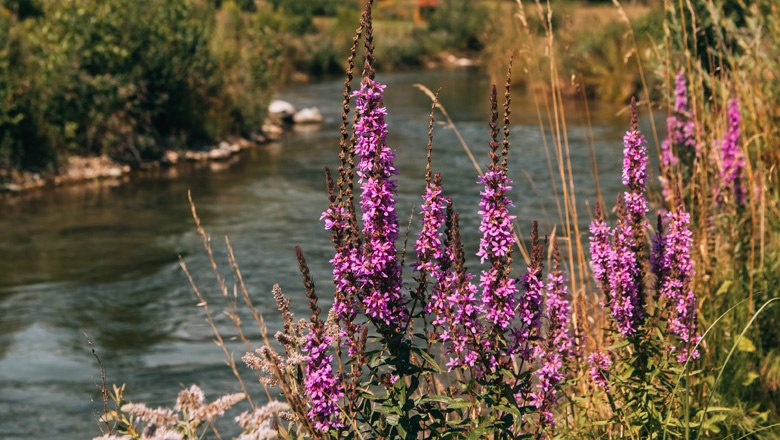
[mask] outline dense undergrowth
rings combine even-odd
[[[343,71],[343,61],[359,11],[359,2],[303,1],[222,1],[166,0],[147,3],[130,0],[3,0],[0,4],[0,181],[11,178],[14,171],[55,171],[68,155],[107,155],[120,162],[136,165],[159,158],[165,149],[197,149],[231,135],[247,137],[260,130],[273,89],[299,73],[314,77]],[[448,0],[421,25],[391,8],[383,12],[383,25],[394,43],[382,49],[383,66],[390,69],[404,65],[419,66],[425,58],[444,50],[479,50],[478,30],[486,15],[465,0]]]
[[[649,50],[639,50],[630,19],[623,24],[630,43],[623,58],[642,86],[626,117],[622,182],[626,188],[616,201],[594,200],[589,231],[580,230],[577,194],[572,182],[562,74],[567,65],[561,61],[550,13],[546,6],[517,4],[518,29],[527,35],[509,68],[537,80],[547,77],[547,85],[533,94],[549,142],[550,174],[561,209],[555,230],[542,232],[528,219],[515,219],[509,194],[513,161],[519,160],[510,143],[511,75],[507,75],[503,94],[493,86],[487,140],[488,170],[475,170],[483,189],[479,207],[453,206],[437,170],[433,119],[447,110],[433,97],[425,191],[417,218],[419,232],[408,249],[396,247],[404,232],[395,213],[393,153],[386,141],[384,87],[375,71],[374,35],[382,36],[372,25],[370,0],[353,43],[344,93],[344,110],[338,170],[326,173],[328,208],[321,217],[333,240],[334,305],[325,317],[301,247],[297,248],[299,268],[312,313],[309,320],[294,321],[287,298],[277,286],[272,293],[285,323],[271,341],[242,278],[228,241],[228,254],[233,286],[218,270],[209,239],[192,209],[238,337],[261,348],[247,352],[242,361],[255,370],[265,394],[258,394],[244,381],[206,302],[195,282],[192,286],[243,391],[207,404],[197,386],[182,391],[174,408],[153,408],[125,402],[120,388],[114,390],[115,405],[104,417],[107,438],[191,438],[208,433],[225,410],[246,397],[251,408],[237,418],[243,438],[636,438],[778,438],[779,337],[780,225],[777,73],[780,13],[772,2],[759,2],[732,16],[714,2],[698,11],[673,2],[665,3],[662,36]],[[458,211],[479,210],[481,239],[476,259],[463,253]],[[667,111],[666,125],[641,134],[636,119],[655,105]],[[242,302],[258,323],[263,340],[247,341],[237,316]],[[359,91],[351,91],[351,78],[360,47],[365,59]],[[542,26],[529,26],[528,13],[536,14]],[[659,170],[650,167],[649,155],[658,155]],[[530,247],[519,237],[530,229]]]

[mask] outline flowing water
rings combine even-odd
[[[319,106],[327,120],[320,130],[288,133],[281,142],[252,150],[233,163],[199,167],[179,167],[165,172],[141,174],[122,185],[88,185],[38,192],[0,200],[0,439],[85,439],[99,434],[95,413],[103,409],[97,386],[99,369],[87,341],[89,336],[106,370],[108,383],[127,384],[126,399],[154,405],[172,405],[181,387],[200,383],[208,398],[240,390],[213,339],[211,331],[179,265],[179,254],[185,259],[214,310],[223,302],[189,212],[186,192],[190,189],[221,264],[226,263],[224,236],[230,237],[250,292],[272,333],[281,326],[269,291],[278,282],[292,299],[297,316],[305,319],[307,308],[294,256],[294,245],[302,245],[323,298],[332,293],[327,262],[331,253],[329,237],[318,218],[326,205],[322,167],[337,167],[341,83],[328,81],[284,90],[279,96],[299,106]],[[435,90],[441,87],[440,97],[484,168],[487,162],[488,80],[477,70],[380,75],[379,79],[389,84],[385,102],[389,110],[390,144],[396,149],[399,186],[398,211],[403,226],[423,187],[424,163],[430,100],[411,85],[420,82]],[[533,218],[540,220],[546,233],[559,219],[534,102],[530,98],[514,96],[510,175],[515,182],[512,194],[519,226],[527,231]],[[472,269],[479,266],[475,257],[478,192],[476,173],[451,129],[437,124],[434,145],[434,169],[442,172],[445,187],[460,212]],[[628,119],[606,111],[594,111],[592,126],[604,195],[609,201],[620,188],[621,138]],[[585,202],[596,200],[584,114],[571,107],[568,129],[572,162],[583,225],[588,222]],[[263,400],[260,386],[247,374],[256,398]],[[243,345],[232,341],[229,346],[239,358],[245,350]],[[218,315],[217,322],[231,335],[228,319]],[[248,321],[249,336],[258,342],[256,328]]]

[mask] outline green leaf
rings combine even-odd
[[[607,350],[609,351],[614,350],[625,347],[629,345],[629,341],[628,340],[624,340],[614,344],[606,349]]]
[[[756,351],[756,347],[752,341],[743,335],[737,342],[737,347],[739,351],[744,352],[749,352],[751,353]]]
[[[747,377],[742,381],[742,385],[744,386],[748,386],[752,384],[759,376],[759,374],[755,372],[751,371],[747,373]]]
[[[422,351],[418,354],[438,373],[442,373],[443,371],[434,358],[427,353]]]
[[[716,292],[716,296],[720,296],[728,292],[729,289],[733,283],[734,282],[730,280],[726,280],[718,289]]]

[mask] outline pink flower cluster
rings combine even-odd
[[[681,346],[673,345],[669,348],[677,354],[677,361],[682,363],[699,357],[699,352],[694,348],[700,338],[696,333],[696,301],[692,287],[692,282],[695,272],[690,252],[693,243],[692,234],[689,228],[690,216],[685,210],[681,202],[675,211],[663,213],[659,219],[660,229],[654,239],[652,264],[657,277],[657,283],[660,297],[667,302],[668,325],[669,331],[681,340]]]
[[[696,127],[695,122],[691,116],[688,101],[688,94],[684,70],[680,70],[676,76],[675,85],[675,102],[672,115],[667,118],[667,139],[662,142],[661,149],[661,163],[663,168],[679,164],[678,153],[683,153],[687,156],[689,151],[696,152]]]
[[[477,255],[482,263],[489,259],[491,266],[487,269],[483,270],[480,278],[483,306],[487,314],[486,318],[495,326],[501,330],[508,328],[515,315],[515,309],[517,289],[515,280],[508,276],[503,260],[510,255],[514,242],[512,221],[515,217],[509,214],[509,207],[514,206],[507,195],[512,181],[506,176],[506,170],[494,165],[480,180],[484,187],[481,197],[479,214],[483,217],[479,229],[482,234]]]
[[[728,104],[728,125],[726,134],[721,145],[721,185],[716,198],[720,200],[724,197],[724,192],[729,189],[733,189],[734,198],[737,205],[744,205],[746,193],[742,180],[745,164],[740,142],[740,128],[741,120],[739,99],[731,99]]]
[[[597,217],[590,225],[590,238],[591,264],[596,281],[600,284],[604,292],[618,331],[625,337],[634,336],[644,321],[643,299],[643,283],[642,242],[646,228],[647,199],[645,192],[647,177],[647,152],[644,138],[635,126],[624,135],[623,184],[627,187],[618,203],[618,217],[616,227],[610,228],[605,222],[600,208],[597,206]]]
[[[327,354],[331,341],[329,337],[323,333],[323,326],[311,324],[305,348],[308,353],[306,357],[306,369],[305,392],[310,404],[309,416],[317,430],[326,431],[332,428],[338,428],[343,426],[340,417],[341,412],[337,404],[338,400],[344,396],[343,390],[338,378],[334,372],[331,365],[333,359],[332,355]]]
[[[397,172],[393,163],[394,154],[386,142],[387,130],[386,109],[383,105],[383,93],[386,86],[365,77],[361,89],[355,92],[357,120],[355,131],[357,140],[355,151],[360,160],[357,166],[362,192],[361,202],[364,240],[362,252],[355,255],[360,261],[354,261],[352,269],[356,272],[358,285],[362,291],[361,298],[367,315],[390,328],[399,328],[409,319],[402,293],[401,266],[397,259],[396,242],[399,228],[394,199],[397,183],[390,178]]]
[[[547,294],[545,312],[545,318],[547,322],[547,333],[545,343],[536,347],[535,353],[538,359],[544,359],[541,368],[537,369],[534,374],[537,379],[536,389],[531,395],[531,402],[540,412],[544,423],[548,425],[554,425],[553,409],[558,401],[558,387],[564,379],[564,373],[563,368],[571,355],[574,347],[569,330],[571,322],[571,313],[567,295],[566,279],[560,265],[560,256],[555,242],[554,267],[548,275],[546,288]]]

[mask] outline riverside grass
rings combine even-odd
[[[776,310],[772,277],[772,245],[777,243],[777,152],[763,143],[776,138],[776,130],[756,132],[767,115],[733,80],[753,73],[732,69],[718,78],[702,67],[679,66],[688,49],[680,49],[664,66],[670,77],[689,77],[690,114],[696,136],[696,155],[682,150],[687,143],[670,142],[665,150],[682,160],[665,163],[666,193],[654,200],[645,146],[634,117],[625,140],[624,182],[627,191],[617,203],[615,228],[611,227],[609,204],[598,201],[592,229],[590,259],[586,252],[588,235],[579,233],[576,192],[572,183],[566,119],[553,58],[548,60],[551,93],[537,96],[553,130],[549,152],[551,177],[559,182],[560,222],[546,243],[533,226],[530,250],[523,247],[507,195],[511,165],[509,134],[509,80],[505,89],[504,126],[499,129],[498,96],[492,90],[488,153],[491,165],[479,182],[483,185],[480,255],[483,263],[479,284],[466,268],[456,207],[446,198],[446,184],[435,173],[435,149],[430,153],[421,213],[421,234],[416,241],[414,264],[406,261],[405,245],[397,254],[394,241],[400,229],[393,207],[392,152],[387,146],[380,84],[373,70],[373,34],[369,2],[353,44],[348,79],[362,39],[367,54],[360,90],[353,94],[349,78],[345,85],[339,178],[327,177],[329,207],[323,217],[333,236],[337,307],[322,319],[314,286],[300,248],[297,256],[312,310],[311,322],[295,321],[279,288],[274,293],[286,325],[271,344],[261,316],[254,308],[228,241],[229,264],[236,280],[236,294],[231,294],[214,260],[209,239],[192,210],[231,316],[237,316],[239,293],[259,324],[264,346],[253,352],[237,318],[232,320],[247,349],[246,363],[257,370],[263,387],[277,387],[289,405],[258,427],[241,424],[245,438],[776,438],[778,425],[772,401],[771,366],[765,364],[778,348],[766,319]],[[120,405],[113,418],[116,438],[190,438],[181,426],[156,426],[123,416],[135,407]],[[196,285],[192,285],[251,407],[238,422],[264,409],[253,401]],[[743,154],[744,172],[735,175],[722,161],[724,145]],[[515,246],[522,248],[527,269],[521,274],[511,272]],[[351,132],[348,113],[352,96],[363,100]],[[413,278],[398,286],[399,269],[413,264]],[[754,102],[742,111],[734,133],[735,100]],[[657,228],[651,229],[647,213],[663,206]],[[757,398],[739,390],[742,377],[742,388],[762,389]],[[745,195],[743,201],[731,177],[738,178]],[[544,266],[550,266],[547,285],[542,282]],[[356,176],[363,192],[354,196]],[[724,375],[733,374],[737,381],[723,382]],[[215,427],[197,422],[202,432]],[[326,380],[310,381],[313,372]],[[759,369],[767,377],[751,377]],[[434,108],[444,109],[434,96]],[[672,16],[665,26],[676,26]]]

